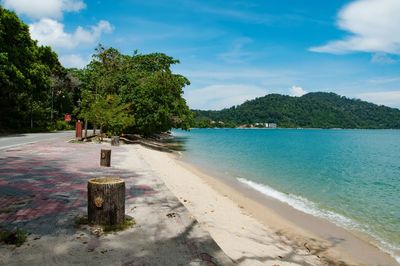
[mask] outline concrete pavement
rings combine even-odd
[[[40,133],[26,133],[16,134],[4,135],[0,135],[0,150],[2,150],[18,146],[23,145],[34,143],[41,141],[46,141],[51,140],[58,139],[62,138],[63,139],[73,138],[75,135],[75,131],[58,131],[60,132]]]
[[[18,248],[0,243],[0,265],[176,265],[229,265],[233,262],[224,254],[207,232],[204,231],[177,198],[170,192],[157,174],[151,171],[145,161],[136,154],[133,146],[112,147],[112,167],[108,168],[99,167],[100,148],[110,148],[109,144],[95,144],[67,143],[63,137],[0,150],[0,227],[4,229],[21,228],[30,233],[27,243]],[[136,226],[125,231],[98,237],[90,233],[88,228],[74,228],[75,216],[86,214],[86,185],[88,179],[107,175],[118,175],[126,181],[126,213],[136,220]]]

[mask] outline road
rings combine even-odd
[[[74,131],[60,131],[62,132],[42,133],[28,133],[8,135],[0,136],[0,150],[4,150],[10,148],[26,144],[55,139],[64,138],[68,139],[69,138],[75,138]]]

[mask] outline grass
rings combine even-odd
[[[19,229],[14,230],[16,231],[0,231],[0,241],[4,242],[4,243],[12,245],[16,245],[18,247],[20,246],[26,241],[27,237],[27,232],[23,230]]]
[[[67,142],[69,143],[74,143],[83,144],[84,142],[80,140],[74,139],[72,139]]]
[[[89,224],[88,219],[86,216],[78,216],[76,217],[75,218],[75,227],[78,228],[82,225],[87,225]]]
[[[113,232],[125,230],[131,228],[136,224],[135,220],[132,217],[126,216],[124,222],[120,225],[113,225],[109,226],[105,225],[106,226],[100,226],[103,230],[105,232]],[[77,216],[75,219],[75,227],[78,228],[83,225],[90,225],[88,220],[87,216]]]
[[[105,232],[113,232],[125,230],[131,228],[136,224],[135,220],[131,217],[126,216],[124,221],[121,225],[103,226],[104,233]]]

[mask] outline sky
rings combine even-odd
[[[190,108],[218,110],[240,104],[247,100],[273,93],[285,94],[298,97],[306,93],[320,91],[333,92],[351,98],[357,98],[400,109],[400,0],[334,0],[328,1],[306,0],[122,0],[115,1],[97,0],[0,0],[2,6],[15,11],[25,23],[29,25],[32,38],[38,40],[39,44],[51,46],[58,54],[63,66],[82,68],[89,62],[96,46],[100,43],[108,47],[115,47],[125,54],[132,54],[136,50],[142,53],[161,52],[180,60],[180,64],[173,67],[173,71],[188,77],[192,84],[184,89],[184,96]]]

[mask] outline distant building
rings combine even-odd
[[[275,123],[265,123],[265,127],[268,128],[277,128],[277,124]]]
[[[253,124],[243,124],[236,127],[238,128],[277,128],[277,124],[275,123],[255,123]]]

